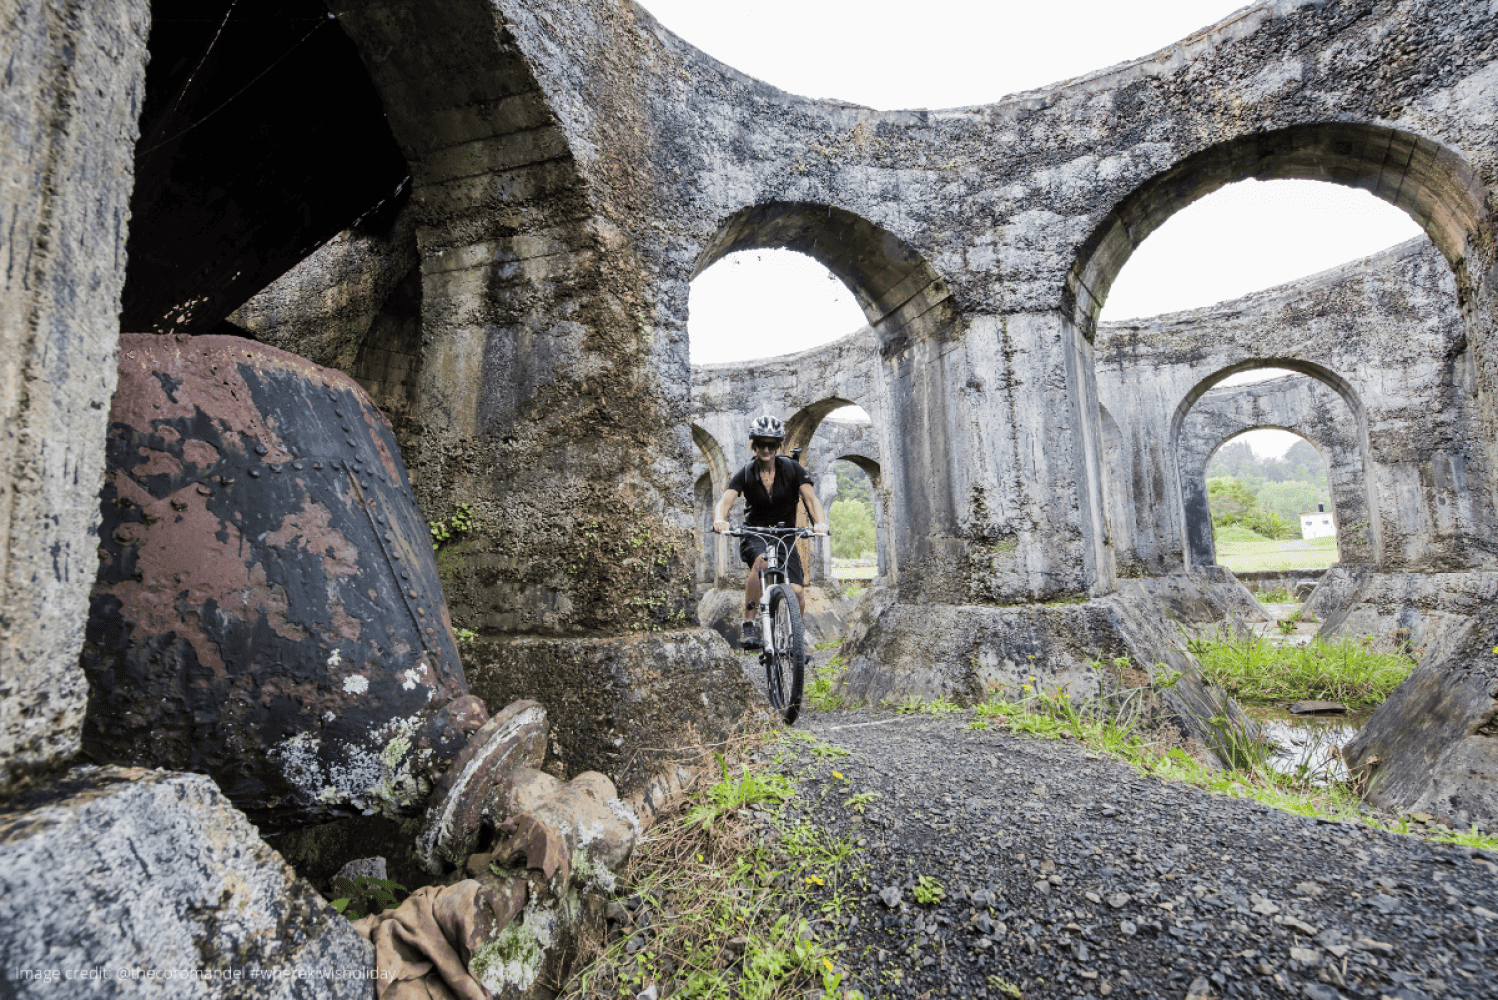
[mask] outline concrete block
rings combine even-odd
[[[46,792],[23,794],[0,813],[0,946],[6,995],[20,998],[65,996],[151,996],[263,998],[317,997],[368,998],[373,994],[373,949],[295,873],[205,776],[156,770],[87,767],[75,769]]]

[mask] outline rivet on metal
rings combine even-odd
[[[355,447],[355,441],[351,438],[346,440],[347,445],[351,447]]]
[[[312,465],[314,470],[321,470],[323,466],[321,462],[316,462]]]
[[[259,478],[260,474],[259,470],[250,470],[249,474],[251,478]]]
[[[277,463],[270,464],[271,472],[278,474],[281,472],[281,465]]]
[[[254,449],[255,453],[262,456],[266,455],[268,451],[267,447],[262,444],[257,444]]]
[[[299,461],[292,463],[292,468],[297,471],[303,471],[303,463]]]
[[[424,608],[419,607],[417,610],[419,616],[424,617],[426,613]]]
[[[417,595],[416,591],[413,589],[408,590],[408,597],[415,599]]]

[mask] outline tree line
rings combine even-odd
[[[1301,538],[1300,514],[1315,511],[1319,503],[1330,505],[1329,485],[1325,463],[1314,447],[1303,440],[1293,445],[1282,458],[1260,458],[1246,441],[1238,440],[1225,445],[1213,456],[1206,473],[1209,503],[1215,528],[1238,524],[1269,539]]]
[[[857,559],[874,557],[877,551],[873,495],[867,475],[851,462],[840,460],[833,464],[839,489],[828,513],[833,558]]]

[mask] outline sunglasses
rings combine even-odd
[[[777,440],[770,440],[758,439],[751,442],[752,447],[756,450],[767,448],[772,449],[778,449],[780,442]]]

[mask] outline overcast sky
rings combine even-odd
[[[871,0],[735,0],[641,0],[667,28],[719,60],[794,94],[847,100],[879,109],[940,108],[985,104],[1149,54],[1242,9],[1234,0],[1151,0],[1147,7],[1100,0],[1070,0],[1063,4],[929,0],[916,4]],[[1139,247],[1114,284],[1101,318],[1114,320],[1203,306],[1285,282],[1387,248],[1421,232],[1404,213],[1362,191],[1317,182],[1248,182],[1228,187],[1176,214]],[[750,251],[724,258],[697,278],[691,290],[689,328],[693,362],[736,361],[806,349],[852,332],[866,321],[848,291],[815,260],[787,251]],[[1258,452],[1282,453],[1294,439],[1282,433],[1279,443],[1257,433],[1251,441]]]

